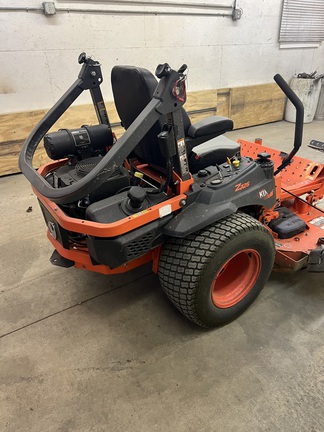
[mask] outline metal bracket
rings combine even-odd
[[[56,10],[55,3],[53,2],[44,2],[42,3],[43,9],[43,11],[46,16],[52,16],[56,14]]]
[[[241,19],[243,12],[244,11],[240,8],[234,8],[232,14],[232,18],[234,21],[237,20]]]
[[[60,255],[55,249],[50,258],[50,261],[52,265],[66,268],[72,267],[74,265],[74,261],[72,261]]]
[[[309,255],[308,264],[307,270],[310,272],[324,272],[324,249],[323,245],[322,245],[317,248],[312,250],[311,251]]]
[[[243,12],[242,8],[238,8],[237,5],[237,0],[235,0],[233,5],[232,16],[233,21],[235,21],[241,19]]]
[[[311,140],[309,144],[308,143],[308,147],[313,148],[320,151],[324,152],[324,142],[323,142],[316,140]]]

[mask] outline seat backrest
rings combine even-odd
[[[151,100],[158,82],[152,73],[146,69],[132,66],[116,66],[112,69],[111,78],[112,90],[117,111],[123,125],[127,129],[133,122]],[[156,122],[146,135],[139,143],[134,150],[134,154],[143,162],[163,167],[165,167],[165,161],[161,153],[157,137],[166,121],[163,115],[160,121]],[[186,134],[191,124],[188,116],[184,109],[182,109],[183,118],[185,133]]]

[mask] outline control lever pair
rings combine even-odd
[[[168,63],[163,63],[165,64],[159,64],[156,69],[155,74],[158,77],[156,78],[161,78],[170,74],[172,69],[171,68]],[[178,69],[180,70],[176,71],[180,74],[183,74],[186,70],[188,65],[184,64]]]
[[[180,102],[185,102],[186,92],[186,88],[185,84],[186,76],[184,73],[188,67],[186,66],[188,65],[184,64],[178,69],[177,73],[179,74],[179,79],[175,81],[172,91],[173,96]],[[159,64],[156,69],[155,74],[158,78],[161,78],[167,76],[171,73],[171,68],[168,63],[163,63],[165,64]]]

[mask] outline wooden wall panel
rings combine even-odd
[[[206,91],[188,92],[187,96],[187,100],[185,104],[185,108],[187,112],[193,111],[204,110],[208,109],[209,110],[216,110],[217,104],[217,90],[204,90]]]
[[[234,122],[234,128],[240,128],[283,119],[284,96],[275,84],[262,85],[214,90],[201,91],[188,93],[185,108],[190,114],[191,121],[195,122],[212,115],[218,115],[232,118]],[[0,115],[0,176],[19,172],[18,163],[18,155],[25,139],[33,128],[45,114],[46,110]],[[72,106],[57,122],[51,131],[57,130],[61,128],[77,128],[84,124],[97,124],[97,119],[92,105],[82,105],[80,106]],[[34,163],[35,169],[49,160],[41,144],[35,155]],[[113,102],[107,102],[106,106],[111,123],[116,123],[120,121]],[[123,134],[123,127],[117,126],[113,128],[118,138]]]
[[[0,176],[19,172],[18,163],[18,156],[24,141],[32,130],[46,113],[46,110],[37,110],[39,111],[8,114],[0,116]],[[94,109],[92,105],[82,105],[78,106],[71,106],[69,110],[63,114],[50,131],[55,131],[61,128],[77,128],[84,124],[92,125],[97,123],[97,118]],[[36,168],[49,161],[49,159],[41,143],[34,157],[34,167]],[[111,123],[120,121],[113,102],[108,102],[106,106]],[[121,136],[123,132],[123,127],[116,127],[114,130],[117,136]]]
[[[230,118],[230,98],[231,90],[229,89],[219,89],[217,92],[217,115]]]
[[[282,92],[276,84],[270,84],[232,88],[230,91],[230,107],[229,116],[234,122],[234,128],[237,129],[254,125],[267,123],[283,119],[283,116],[285,98]]]

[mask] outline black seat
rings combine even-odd
[[[189,118],[185,110],[181,108],[182,112],[186,144],[189,161],[190,172],[194,173],[203,168],[209,165],[225,162],[227,157],[231,157],[239,151],[240,145],[230,140],[218,142],[217,137],[234,128],[232,120],[224,117],[214,116],[204,119],[192,125]],[[158,82],[152,73],[145,69],[132,66],[115,66],[112,70],[111,77],[112,89],[114,97],[116,108],[124,128],[127,129],[151,100]],[[134,150],[134,154],[140,161],[164,168],[165,166],[165,161],[161,153],[157,137],[166,122],[166,118],[162,115],[160,120],[156,123],[139,143]],[[207,145],[205,150],[204,142]]]

